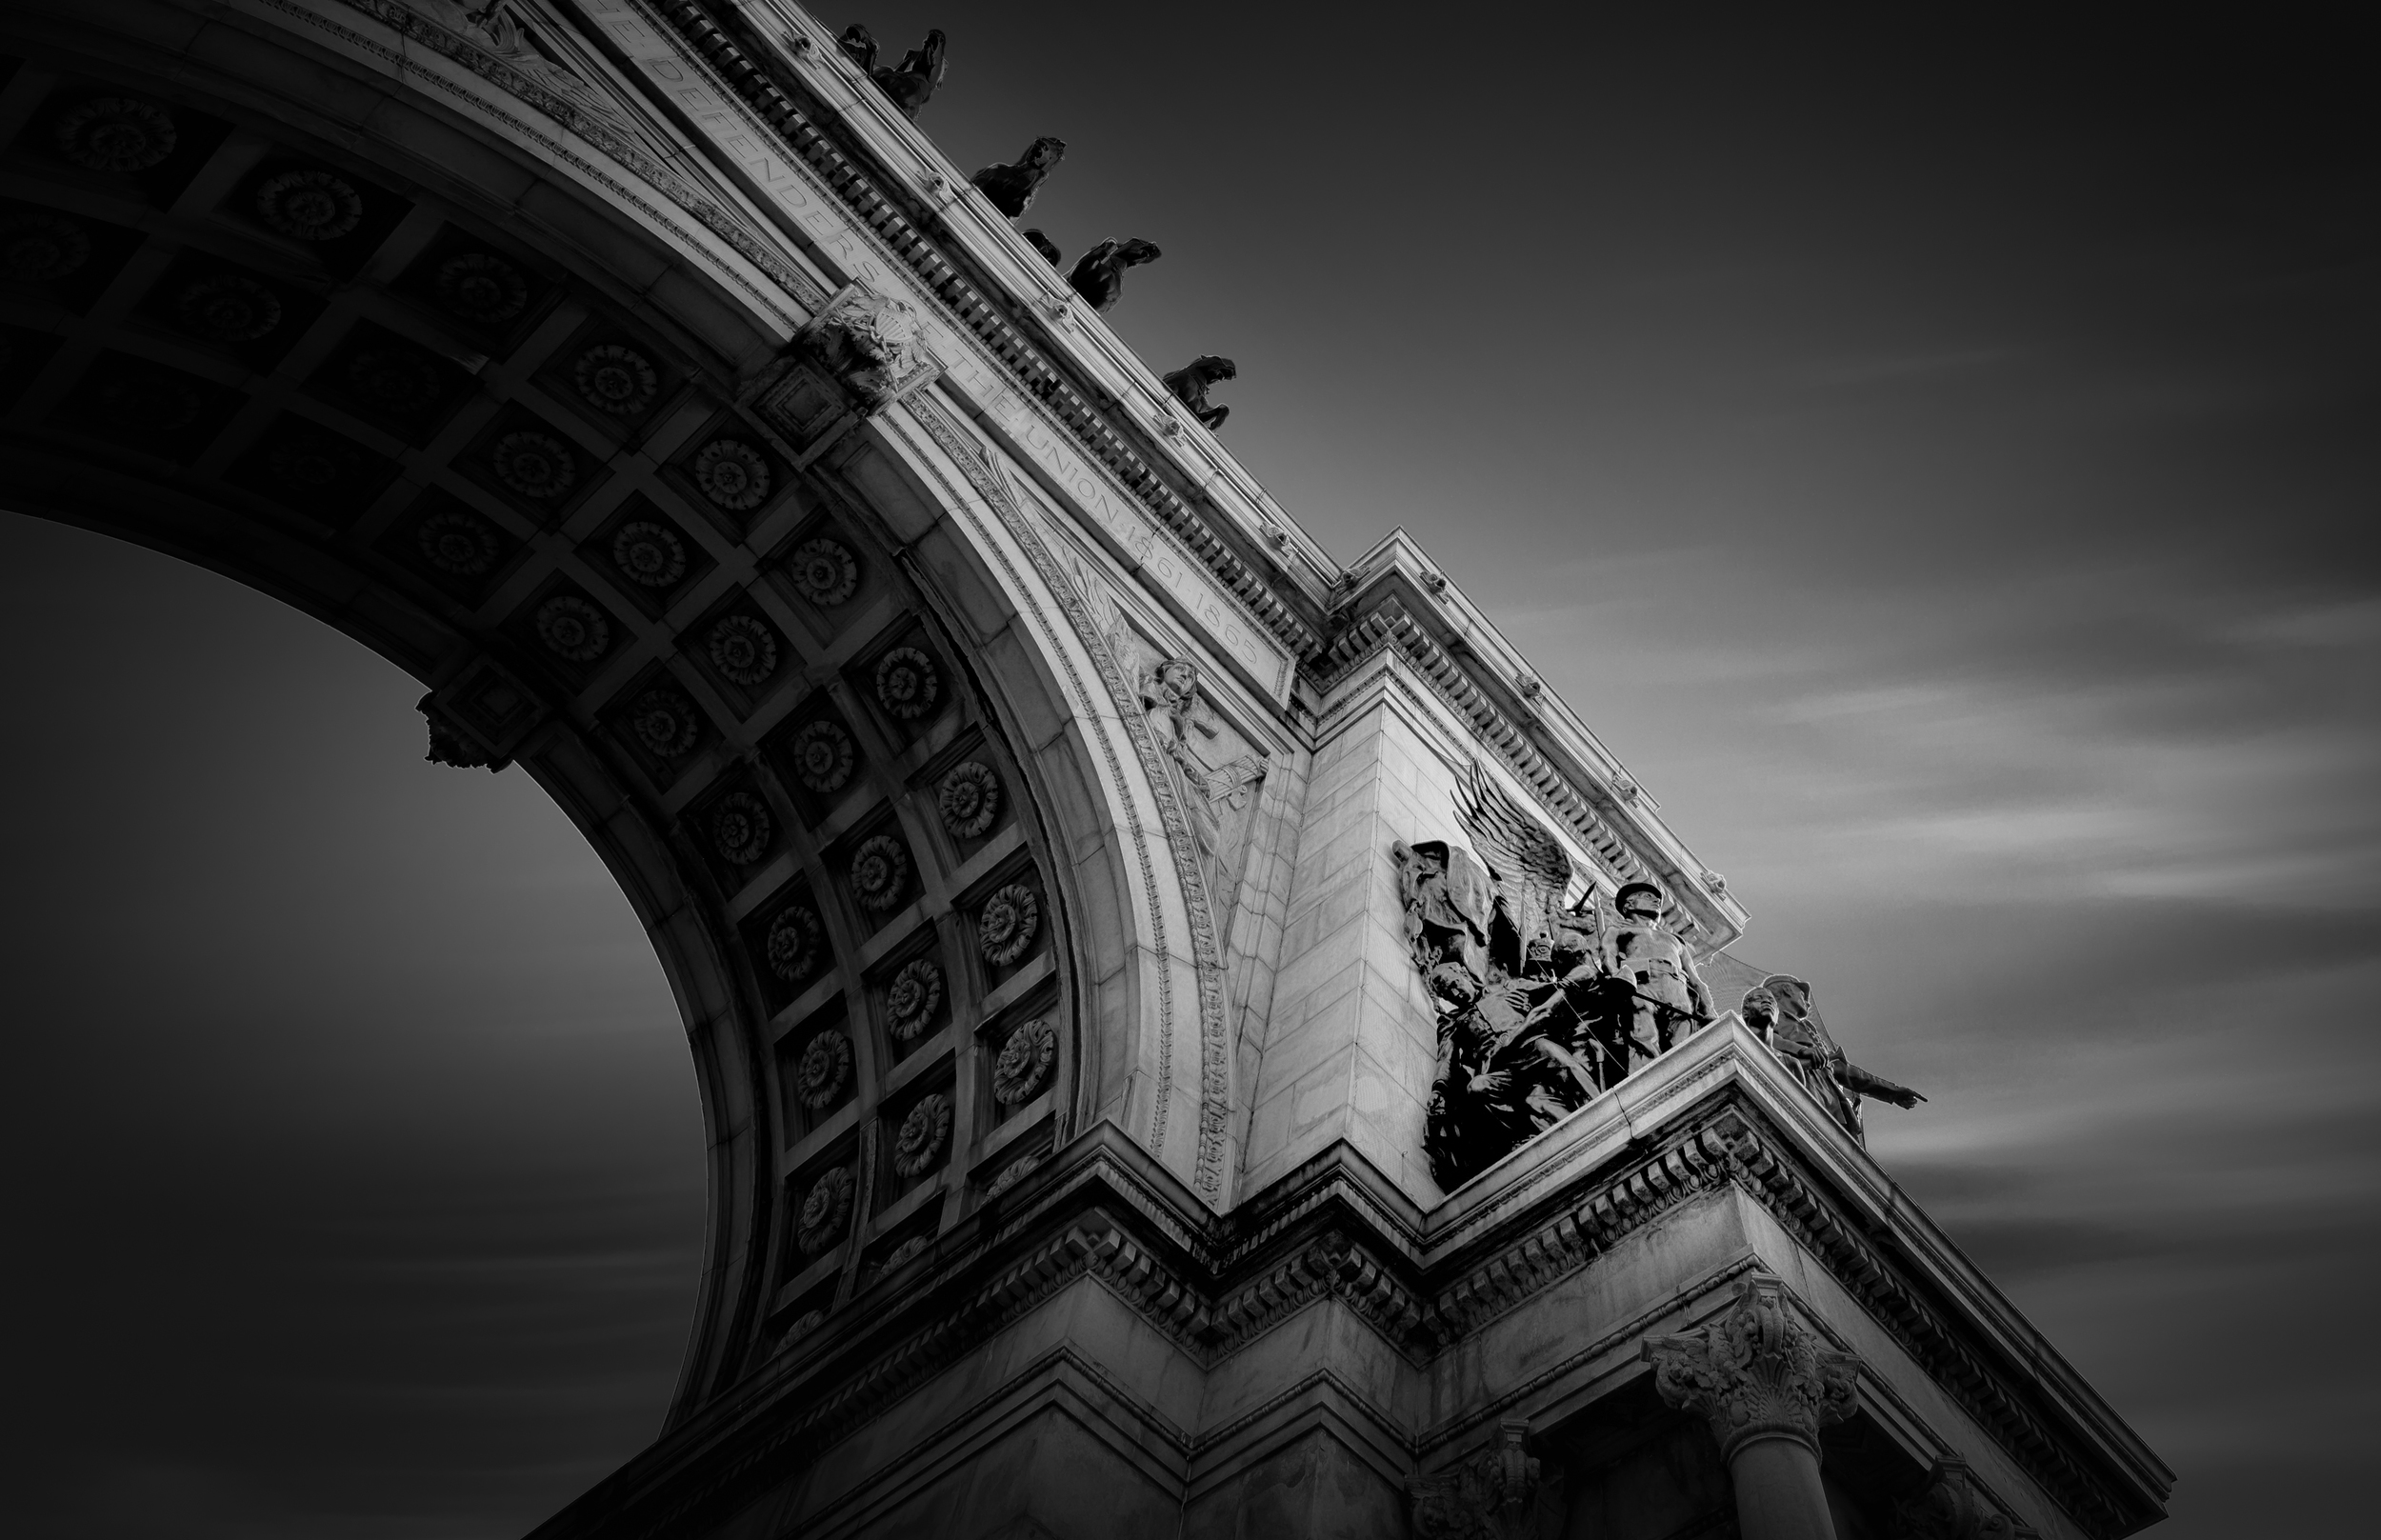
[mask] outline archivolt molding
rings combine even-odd
[[[1162,535],[1214,576],[1252,620],[1300,658],[1315,651],[1322,640],[1116,430],[1006,314],[1007,303],[968,279],[942,248],[837,146],[815,113],[789,93],[809,94],[794,65],[774,54],[757,66],[746,48],[766,46],[741,25],[734,39],[695,0],[664,0],[656,8],[636,0],[618,0],[620,9],[661,13],[661,29],[684,41],[698,56],[688,60],[727,100],[743,110],[749,129],[791,151],[790,162],[821,181],[854,216],[854,229],[930,294],[960,334],[981,348],[1043,414],[1052,419],[1135,504],[1155,515]],[[833,49],[830,41],[812,50],[822,55]]]
[[[1152,732],[1111,646],[1090,611],[1090,600],[1057,560],[986,450],[930,396],[922,393],[909,403],[911,415],[952,461],[1033,562],[1043,589],[1055,597],[1098,670],[1116,716],[1126,727],[1159,814],[1190,929],[1199,1013],[1201,1082],[1193,1185],[1212,1201],[1221,1198],[1230,1114],[1230,1040],[1224,996],[1222,950],[1193,837]],[[1141,872],[1158,963],[1158,1095],[1149,1136],[1152,1150],[1163,1149],[1170,1105],[1173,1012],[1164,914],[1146,836],[1131,796],[1123,800]],[[1098,734],[1111,778],[1122,786],[1122,768],[1104,733]],[[1071,684],[1091,718],[1098,716],[1087,689],[1066,662]],[[1030,591],[1018,585],[1037,612]]]
[[[479,76],[602,151],[694,219],[811,312],[823,306],[829,291],[788,261],[748,223],[733,216],[583,101],[565,96],[493,50],[443,23],[468,21],[465,8],[449,0],[335,0]],[[454,98],[580,173],[669,232],[686,251],[704,252],[704,242],[628,185],[549,133],[404,52],[339,23],[297,0],[255,0]],[[719,265],[713,271],[790,331],[803,321],[732,267]],[[627,111],[616,84],[606,80],[616,106]]]

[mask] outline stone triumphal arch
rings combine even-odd
[[[904,114],[903,82],[784,0],[21,0],[0,36],[0,498],[222,570],[322,618],[420,677],[432,758],[531,773],[603,852],[652,939],[681,1006],[710,1137],[710,1227],[693,1340],[662,1438],[541,1535],[2124,1534],[2159,1516],[2165,1469],[1865,1155],[1857,1108],[1901,1089],[1843,1062],[1798,980],[1749,971],[1726,953],[1745,911],[1489,620],[1400,535],[1346,567],[1323,554],[1101,320],[1096,307]]]

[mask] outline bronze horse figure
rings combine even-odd
[[[1037,137],[1014,164],[995,164],[976,171],[970,180],[1004,216],[1012,219],[1020,217],[1031,203],[1043,180],[1064,156],[1066,142],[1053,136]]]
[[[1156,260],[1162,254],[1157,245],[1136,237],[1120,241],[1110,238],[1101,241],[1078,258],[1069,275],[1070,285],[1097,310],[1104,312],[1112,308],[1121,294],[1124,269]]]
[[[1219,430],[1229,414],[1229,406],[1208,406],[1207,390],[1211,384],[1236,378],[1236,367],[1231,360],[1216,355],[1200,355],[1184,368],[1162,375],[1162,384],[1211,431]]]
[[[929,31],[922,47],[906,54],[897,68],[880,68],[875,65],[879,46],[863,24],[853,23],[841,35],[840,45],[850,59],[878,85],[905,116],[913,119],[941,83],[947,67],[945,34],[939,28]]]

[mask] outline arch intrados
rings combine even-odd
[[[771,1257],[785,1225],[773,1150],[738,1150],[754,1125],[768,1126],[776,1068],[768,1038],[774,1012],[718,925],[687,923],[687,893],[705,885],[676,817],[702,789],[658,789],[576,720],[554,720],[519,760],[591,842],[649,933],[691,1034],[711,1156],[711,1221],[694,1338],[671,1415],[680,1417],[744,1368],[769,1319]],[[182,60],[169,72],[155,58],[82,59],[38,50],[32,65],[220,118],[281,154],[355,172],[410,202],[413,218],[476,234],[563,289],[572,302],[623,320],[636,334],[677,351],[690,389],[734,381],[783,343],[783,324],[706,272],[688,274],[653,230],[603,215],[590,199],[574,211],[607,238],[600,250],[544,207],[481,176],[382,144],[371,148],[304,99],[272,97]],[[473,656],[517,659],[519,650],[479,614],[390,566],[370,546],[267,509],[222,481],[223,453],[178,467],[107,451],[20,410],[0,454],[0,482],[15,510],[95,530],[210,569],[311,614],[430,685],[450,678]],[[1064,832],[1046,827],[1048,755],[1085,760],[1082,745],[1063,730],[1029,743],[1027,723],[1065,722],[1075,710],[1034,648],[1010,649],[998,671],[979,666],[969,642],[979,619],[1010,610],[999,578],[950,515],[949,493],[912,472],[880,430],[869,427],[853,450],[893,470],[864,494],[822,466],[805,475],[806,495],[898,566],[924,626],[970,682],[1025,788],[1017,807],[1044,889],[1061,916],[1083,911],[1074,861],[1099,850],[1115,891],[1127,886],[1118,842],[1097,828]],[[257,250],[169,209],[142,210],[70,184],[51,207],[137,231],[149,248],[253,264]],[[130,320],[128,295],[111,322],[61,314],[58,350],[115,350],[172,368],[193,363],[190,350]],[[1071,1083],[1053,1117],[1057,1136],[1085,1123],[1101,1078],[1090,1042],[1070,1043]],[[1069,923],[1051,987],[1070,1004],[1090,967],[1088,932]],[[373,289],[360,313],[403,325],[382,271],[366,263],[350,285]],[[501,402],[518,399],[526,378],[496,357],[479,382]],[[303,383],[267,373],[247,383],[265,390],[279,382],[309,420],[350,424],[302,399]],[[482,139],[480,167],[523,170],[527,156]],[[732,1039],[707,1052],[700,1034],[720,1020],[733,1023]],[[326,90],[320,58],[291,75]],[[376,111],[422,113],[391,91]],[[1085,761],[1072,770],[1083,786],[1097,784],[1096,768]],[[643,278],[638,267],[677,273],[669,286]],[[42,327],[36,306],[10,317]],[[888,485],[908,506],[888,508]]]

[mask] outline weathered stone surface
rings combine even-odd
[[[418,674],[450,761],[520,764],[549,788],[622,879],[682,1006],[714,1152],[712,1232],[686,1375],[661,1439],[540,1531],[550,1536],[1398,1534],[1431,1481],[1430,1532],[1653,1534],[1727,1519],[1701,1432],[1654,1398],[1639,1344],[1709,1311],[1751,1272],[1772,1277],[1867,1365],[1857,1469],[1807,1437],[1841,1502],[1932,1531],[2114,1537],[2157,1516],[2165,1470],[1884,1176],[1773,1047],[1725,1016],[1546,1117],[1441,1187],[1428,1151],[1444,1023],[1428,971],[1462,924],[1412,924],[1420,872],[1395,854],[1432,845],[1504,863],[1475,943],[1533,988],[1526,939],[1580,892],[1655,883],[1667,906],[1621,952],[1686,973],[1742,929],[1746,912],[1477,609],[1401,534],[1342,568],[1180,413],[1195,410],[1103,330],[1126,243],[1081,271],[1087,306],[904,121],[940,67],[920,49],[887,92],[814,18],[688,0],[310,0],[228,11],[200,0],[30,1],[0,13],[20,137],[80,90],[237,117],[236,131],[173,189],[23,178],[12,195],[11,383],[0,495],[191,559],[303,605]],[[158,276],[190,252],[240,264],[265,239],[288,273],[286,352],[147,326]],[[361,205],[345,233],[305,243],[257,224],[244,154],[338,179]],[[1004,798],[995,829],[953,834],[935,790],[960,763],[982,765]],[[603,566],[626,527],[670,530],[689,570],[657,587]],[[988,896],[1016,884],[1036,894],[1038,940],[1014,958],[981,945]],[[905,967],[932,957],[945,992],[931,1028],[896,1034],[885,1000]],[[1027,1019],[1051,1024],[1047,1081],[1004,1100],[998,1055]],[[525,432],[569,454],[567,488],[500,474],[494,448]],[[852,765],[830,790],[804,784],[793,735],[831,719]],[[771,924],[797,902],[817,916],[816,961],[795,978],[770,964]],[[831,1170],[850,1173],[842,1231],[805,1251],[799,1206]],[[882,907],[859,903],[852,859],[880,837],[903,851],[904,881]],[[464,314],[434,269],[469,246],[481,299]],[[895,1151],[918,1107],[935,1108],[930,1155]],[[801,1081],[807,1048],[832,1032],[851,1057]],[[1534,1517],[1508,1500],[1537,1461]]]

